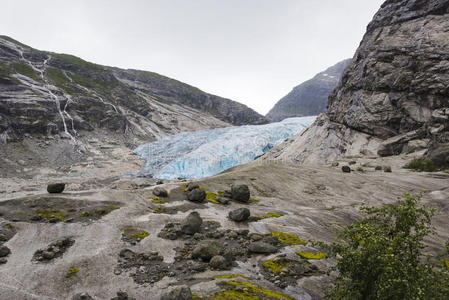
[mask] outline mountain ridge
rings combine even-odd
[[[337,85],[345,68],[346,68],[351,59],[346,59],[317,74],[312,78],[304,82],[293,88],[291,92],[279,100],[266,116],[269,119],[276,122],[291,117],[310,116],[317,115],[326,111],[328,97],[333,90]]]
[[[88,62],[73,55],[36,50],[9,37],[0,36],[0,64],[2,79],[2,84],[8,86],[9,90],[15,89],[19,86],[37,90],[38,85],[52,85],[53,90],[59,92],[61,100],[65,104],[68,97],[77,98],[89,97],[104,103],[105,99],[115,111],[117,106],[123,106],[145,118],[148,111],[145,107],[147,101],[142,101],[142,92],[156,101],[170,105],[176,104],[197,110],[199,114],[204,113],[223,122],[234,125],[251,124],[264,124],[268,122],[265,118],[246,106],[237,102],[206,93],[197,88],[159,74],[152,72],[104,66]],[[3,125],[0,129],[3,134],[6,130],[5,119],[15,114],[3,106]],[[20,138],[24,133],[30,133],[20,129],[20,123],[17,127],[12,124],[9,131],[18,131],[12,139]],[[72,112],[85,121],[87,117],[78,112]],[[126,132],[126,121],[122,120],[122,129]],[[62,131],[62,124],[56,124],[57,130]],[[83,122],[93,127],[92,122]],[[10,124],[16,121],[9,118]],[[81,124],[81,131],[85,129]],[[25,84],[26,79],[31,79]]]

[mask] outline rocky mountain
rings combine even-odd
[[[266,119],[242,104],[203,92],[199,89],[155,73],[135,70],[124,70],[94,64],[70,55],[39,51],[4,36],[0,36],[0,135],[3,141],[23,139],[24,134],[52,135],[62,132],[75,139],[78,133],[91,132],[99,128],[121,134],[135,136],[140,139],[153,140],[165,135],[187,130],[225,126],[229,124],[235,125],[268,123]]]
[[[295,140],[283,145],[272,153],[273,156],[287,158],[299,162],[322,162],[331,161],[343,156],[365,155],[372,156],[387,156],[427,149],[439,148],[449,141],[449,43],[449,1],[445,0],[422,1],[414,0],[390,0],[385,2],[368,27],[365,35],[352,61],[344,73],[340,84],[329,97],[328,113],[320,117],[312,127],[301,136],[297,136]]]
[[[125,70],[94,64],[70,55],[39,51],[5,36],[0,36],[0,146],[2,153],[2,170],[9,172],[23,168],[16,162],[30,159],[29,164],[57,167],[69,166],[74,162],[87,158],[93,153],[99,153],[120,144],[132,149],[141,144],[184,131],[191,131],[235,125],[268,123],[268,120],[251,109],[239,103],[206,93],[196,88],[175,80],[150,72],[134,70]]]
[[[326,112],[328,97],[338,84],[343,72],[350,62],[350,58],[346,60],[342,61],[320,73],[311,79],[297,86],[288,94],[277,102],[273,108],[269,112],[266,117],[272,121],[277,122],[290,117],[313,116]]]

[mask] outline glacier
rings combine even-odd
[[[214,175],[232,167],[250,162],[262,155],[270,149],[296,134],[300,133],[314,122],[316,116],[306,117],[290,118],[280,122],[263,125],[253,125],[237,126],[190,132],[186,132],[167,137],[161,140],[141,145],[132,152],[146,161],[144,168],[134,175],[141,176],[150,176],[161,179],[192,178],[202,178]]]

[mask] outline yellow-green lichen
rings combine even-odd
[[[274,274],[278,274],[282,272],[284,270],[288,268],[285,266],[287,261],[285,260],[279,260],[275,261],[274,259],[267,261],[262,264],[263,268],[267,271],[269,271]]]
[[[308,243],[306,242],[298,237],[298,236],[291,234],[282,232],[274,231],[275,232],[271,232],[271,235],[278,238],[280,242],[290,245],[305,245]]]
[[[89,212],[84,212],[80,214],[80,217],[90,217],[93,215]]]
[[[251,220],[249,221],[256,222],[260,220],[271,218],[278,218],[283,216],[283,214],[273,213],[268,213],[264,216],[252,216],[248,219]]]
[[[201,299],[199,295],[196,293],[192,292],[192,299],[195,300],[200,300]]]
[[[149,197],[152,199],[151,202],[157,204],[165,204],[166,202],[166,200],[162,199],[161,199],[158,197]]]
[[[161,206],[157,206],[154,210],[153,212],[156,213],[162,213],[166,212],[166,209],[165,208]]]
[[[216,204],[220,204],[220,202],[218,202],[218,201],[214,199],[219,196],[218,195],[218,194],[211,192],[206,192],[206,200],[209,202]]]
[[[184,183],[180,185],[180,190],[183,192],[185,192],[187,188],[188,183],[187,185],[187,183]]]
[[[294,298],[282,293],[271,290],[266,289],[256,285],[249,282],[238,281],[234,280],[230,280],[221,283],[222,286],[226,288],[232,288],[214,294],[206,299],[219,300],[248,300],[271,299],[275,299],[294,300]]]
[[[221,190],[219,191],[217,191],[218,196],[220,197],[224,197],[225,191]]]
[[[199,185],[199,189],[204,190],[202,191],[206,192],[206,188],[203,186]]]
[[[303,258],[308,259],[323,259],[327,257],[327,253],[319,252],[313,253],[305,251],[299,251],[295,253]]]
[[[72,267],[72,269],[71,267],[65,277],[67,278],[71,278],[74,275],[80,271],[80,269]]]
[[[125,228],[124,231],[125,234],[130,236],[131,239],[143,239],[149,236],[150,235],[148,232],[141,230],[143,231],[140,231],[136,228]]]
[[[449,269],[449,259],[441,259],[441,260],[443,263],[445,267]]]
[[[227,275],[218,275],[213,277],[216,279],[228,279],[235,278],[239,277],[245,279],[250,280],[252,279],[248,277],[240,274],[231,274]]]
[[[260,200],[252,198],[251,199],[250,197],[249,202],[256,203],[260,202]]]

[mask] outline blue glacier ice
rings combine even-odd
[[[142,145],[135,149],[134,153],[146,160],[145,167],[136,175],[141,176],[151,175],[156,178],[164,179],[187,178],[201,178],[214,175],[232,167],[250,162],[263,154],[273,147],[279,144],[292,136],[301,132],[313,123],[316,117],[300,117],[287,119],[281,122],[264,125],[254,125],[238,126],[191,132],[186,132],[164,138],[158,141]]]

